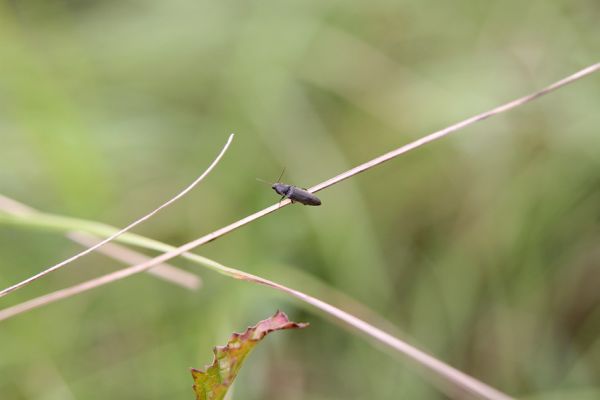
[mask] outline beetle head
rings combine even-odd
[[[272,189],[277,193],[282,196],[286,194],[288,190],[289,187],[290,186],[285,184],[277,182],[272,185]]]

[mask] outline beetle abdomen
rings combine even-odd
[[[318,197],[311,193],[305,190],[296,187],[292,187],[291,193],[287,196],[293,201],[301,203],[305,205],[316,206],[321,205],[321,201]]]

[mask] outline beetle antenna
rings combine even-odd
[[[276,181],[278,183],[280,183],[286,168],[284,167],[280,175]]]
[[[272,183],[271,183],[259,178],[256,178],[256,180],[269,185],[272,185]]]

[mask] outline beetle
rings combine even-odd
[[[285,170],[285,167],[277,180],[277,182],[272,184],[272,189],[277,193],[282,196],[280,201],[285,198],[289,198],[292,203],[298,202],[304,205],[314,206],[318,206],[322,204],[320,199],[316,196],[305,189],[279,182]]]

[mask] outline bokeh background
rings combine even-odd
[[[285,165],[287,182],[307,187],[430,132],[537,89],[597,61],[600,53],[600,3],[594,0],[416,1],[169,1],[16,0],[0,2],[0,193],[43,211],[124,226],[178,192],[210,164],[231,131],[237,134],[231,149],[214,172],[187,197],[135,230],[139,233],[177,246],[276,202],[277,196],[254,178],[274,180]],[[483,122],[321,192],[323,207],[288,207],[197,250],[222,263],[280,281],[364,315],[354,301],[370,309],[366,318],[388,320],[402,336],[452,365],[508,393],[527,399],[600,399],[600,78],[597,74],[517,110]],[[251,355],[236,384],[234,399],[444,399],[444,395],[406,359],[393,355],[311,309],[269,289],[228,279],[179,258],[173,264],[202,275],[205,286],[193,293],[143,274],[0,323],[0,399],[192,399],[190,367],[201,367],[212,361],[211,346],[225,343],[229,334],[283,309],[295,320],[312,322],[310,330],[276,333]],[[0,228],[0,284],[4,288],[80,250],[59,233],[3,224]],[[99,255],[92,255],[0,301],[2,308],[113,270],[120,264]]]

